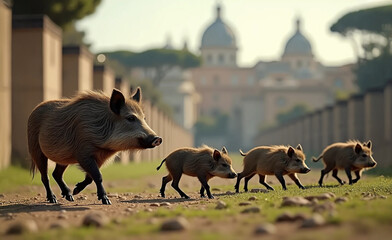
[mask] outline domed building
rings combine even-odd
[[[221,6],[217,4],[216,11],[216,18],[214,22],[206,28],[202,36],[200,49],[203,62],[203,66],[222,66],[233,67],[237,66],[237,49],[236,39],[232,29],[223,21],[221,14]]]

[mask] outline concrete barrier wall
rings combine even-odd
[[[61,97],[61,71],[62,67],[61,54],[61,50],[62,34],[61,29],[45,16],[13,16],[12,37],[12,122],[12,159],[14,163],[18,163],[22,165],[30,165],[27,144],[27,121],[31,112],[40,102],[52,99],[57,99]]]
[[[373,144],[373,156],[381,167],[392,166],[392,80],[383,88],[370,90],[362,95],[353,95],[348,100],[336,102],[335,104],[305,115],[292,121],[266,130],[259,134],[255,141],[255,145],[289,144],[295,147],[299,142],[304,148],[305,152],[314,156],[318,156],[325,147],[335,142],[345,142],[351,139],[358,140],[363,142],[371,140]]]
[[[0,118],[0,170],[7,167],[11,161],[11,47],[12,25],[12,16],[11,9],[4,1],[0,1],[0,108],[2,112],[2,116]]]
[[[81,91],[89,90],[93,90],[93,56],[86,47],[82,46],[64,46],[62,49],[62,58],[63,62],[62,67],[62,97],[71,97]]]

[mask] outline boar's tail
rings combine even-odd
[[[158,171],[166,160],[165,158],[157,168],[157,172]]]
[[[34,179],[36,168],[35,162],[33,160],[31,161],[30,174],[32,175],[32,179]]]
[[[243,152],[240,148],[239,151],[242,156],[246,156],[248,154],[243,153]]]
[[[323,158],[323,155],[321,155],[316,159],[314,156],[312,159],[313,162],[317,162],[318,161],[322,158]]]

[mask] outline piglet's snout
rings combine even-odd
[[[301,171],[301,173],[307,173],[311,171],[309,168],[302,168]]]
[[[160,137],[155,137],[153,140],[152,144],[150,144],[154,147],[159,146],[162,142],[162,138]]]

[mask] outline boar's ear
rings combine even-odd
[[[226,148],[226,147],[223,146],[222,151],[222,153],[227,154],[228,154],[228,152]]]
[[[298,150],[302,151],[303,153],[303,149],[301,145],[302,144],[298,144],[296,148]]]
[[[138,86],[135,93],[132,97],[132,99],[139,103],[141,102],[142,96],[141,88],[139,87]]]
[[[366,145],[370,150],[372,146],[372,143],[370,139],[366,144]]]
[[[220,153],[216,148],[213,153],[213,159],[217,161],[221,158],[221,154]]]
[[[288,148],[287,154],[291,159],[295,151],[291,146]]]
[[[357,143],[354,149],[356,154],[360,154],[360,153],[362,150],[362,146],[361,145]]]
[[[113,112],[118,115],[120,114],[120,111],[123,106],[125,103],[125,99],[123,95],[119,90],[115,89],[114,88],[110,99],[110,107]]]

